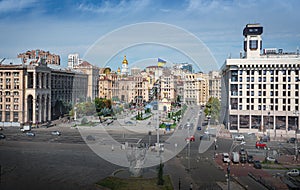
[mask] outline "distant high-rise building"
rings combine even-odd
[[[181,69],[187,71],[191,73],[193,72],[193,69],[192,64],[186,63],[175,63],[173,67],[175,68],[173,69]]]
[[[68,57],[68,68],[74,68],[74,66],[77,66],[82,63],[82,60],[80,58],[78,53],[74,53],[76,54],[69,54]]]

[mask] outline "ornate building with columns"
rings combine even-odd
[[[4,125],[10,123],[11,126],[17,123],[21,125],[28,123],[35,124],[41,124],[61,116],[57,114],[57,110],[61,105],[56,105],[57,101],[63,104],[72,104],[76,102],[78,98],[87,96],[87,87],[88,75],[83,73],[83,72],[64,69],[56,65],[47,65],[45,60],[39,58],[37,59],[26,59],[26,63],[23,59],[8,60],[10,59],[2,59],[0,63],[0,121]]]

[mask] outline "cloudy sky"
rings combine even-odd
[[[63,66],[67,66],[67,54],[77,52],[95,65],[102,65],[109,61],[112,67],[118,67],[125,53],[129,62],[136,66],[143,60],[154,60],[160,57],[172,63],[198,61],[193,56],[199,54],[199,49],[188,43],[194,39],[207,48],[216,63],[216,67],[220,67],[228,56],[237,57],[242,49],[243,41],[242,31],[247,23],[259,23],[264,26],[263,41],[263,48],[282,48],[286,51],[295,51],[300,44],[300,26],[298,21],[300,17],[300,1],[296,0],[283,1],[283,0],[262,1],[256,0],[196,0],[170,1],[148,0],[132,1],[128,0],[114,1],[88,0],[79,1],[37,0],[0,0],[0,57],[13,58],[19,53],[34,49],[43,49],[61,56]],[[142,45],[143,38],[136,44],[127,44],[114,52],[110,52],[110,47],[118,45],[118,42],[129,38],[129,33],[138,36],[142,36],[147,39],[152,32],[148,34],[142,33],[137,30],[132,31],[129,26],[141,23],[160,23],[169,26],[169,36],[177,36],[177,44],[186,43],[179,47],[159,43],[160,39],[152,44],[148,42]],[[99,50],[99,57],[90,58],[95,55],[90,53],[95,44],[102,46]],[[161,25],[155,25],[155,31],[159,31]],[[180,35],[190,34],[187,40]],[[171,33],[174,28],[178,26],[178,32]],[[160,36],[160,38],[169,39],[168,35]],[[181,50],[183,45],[189,53]],[[100,40],[108,38],[105,44]],[[170,37],[170,42],[175,39]]]

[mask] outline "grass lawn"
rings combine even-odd
[[[157,178],[133,178],[123,179],[115,177],[107,177],[100,181],[96,183],[98,185],[113,190],[173,190],[173,187],[169,176],[165,175],[167,176],[164,176],[164,185],[162,186],[158,186],[157,183]]]

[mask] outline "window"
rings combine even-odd
[[[255,50],[258,49],[258,40],[250,40],[249,47],[251,50]]]

